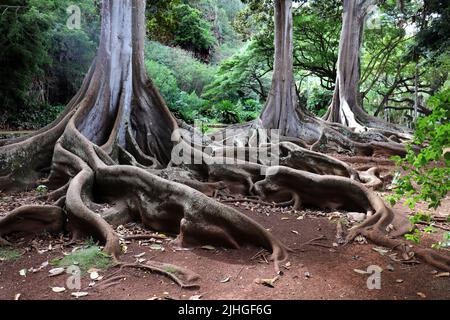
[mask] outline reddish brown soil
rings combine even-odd
[[[136,261],[135,255],[145,252],[144,258],[167,262],[190,269],[200,275],[199,288],[194,290],[181,289],[170,280],[163,276],[133,269],[124,269],[117,275],[123,275],[126,279],[106,289],[100,290],[95,289],[105,280],[100,281],[92,288],[88,288],[88,276],[83,277],[83,290],[90,294],[82,299],[150,299],[155,298],[188,299],[194,295],[202,295],[202,299],[400,299],[450,299],[450,277],[437,277],[433,272],[433,268],[424,264],[410,265],[392,261],[389,257],[372,250],[373,244],[352,244],[345,246],[333,247],[337,225],[326,217],[317,216],[312,210],[301,220],[297,220],[298,214],[273,212],[268,216],[264,213],[243,210],[273,232],[286,244],[292,248],[298,248],[304,243],[321,235],[325,236],[327,240],[315,242],[330,247],[314,246],[304,246],[302,252],[290,255],[290,269],[282,268],[284,272],[273,289],[254,282],[256,278],[271,278],[275,276],[273,266],[262,259],[250,260],[261,249],[255,248],[244,248],[240,250],[228,250],[219,248],[215,250],[195,249],[188,251],[175,251],[168,243],[164,242],[165,251],[156,251],[140,245],[136,241],[128,245],[128,252],[123,256],[124,260],[132,262]],[[64,243],[47,238],[39,245],[40,249],[53,243],[53,250],[40,254],[26,240],[17,247],[23,251],[30,250],[14,261],[0,262],[0,299],[13,299],[16,294],[21,293],[20,299],[76,299],[70,296],[70,290],[60,294],[52,292],[51,287],[65,286],[67,275],[62,275],[52,278],[48,277],[49,266],[38,272],[29,274],[25,277],[19,275],[19,270],[32,267],[37,268],[44,262],[62,256],[62,251],[70,251],[71,247],[64,247]],[[384,269],[381,276],[381,290],[368,290],[366,283],[368,275],[356,273],[354,269],[366,270],[369,265],[377,265]],[[440,238],[438,233],[424,239],[423,245],[435,242]],[[117,268],[113,268],[101,273],[105,278],[117,272]],[[450,199],[446,199],[442,208],[448,212]],[[388,264],[394,266],[394,271],[387,271]],[[225,278],[230,278],[229,282],[221,283]],[[425,297],[419,297],[418,292],[424,293]],[[404,281],[397,284],[398,278]]]

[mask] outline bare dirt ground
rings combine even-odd
[[[90,287],[89,274],[82,277],[82,290],[89,294],[79,299],[189,299],[199,295],[203,299],[389,299],[395,300],[414,299],[450,299],[450,277],[423,263],[416,261],[400,261],[393,251],[363,242],[341,245],[336,242],[336,231],[337,221],[352,223],[345,212],[322,212],[311,209],[300,211],[276,209],[256,204],[241,202],[228,203],[255,219],[278,237],[289,247],[298,249],[283,267],[283,275],[270,287],[257,283],[256,279],[269,279],[275,277],[273,264],[267,260],[268,254],[257,248],[244,248],[237,250],[209,247],[187,250],[177,250],[170,245],[170,234],[167,239],[135,240],[126,243],[127,250],[121,259],[133,263],[140,259],[161,261],[184,267],[200,275],[199,288],[183,289],[164,276],[135,269],[120,269],[115,267],[100,272],[102,279]],[[53,292],[51,287],[64,287],[68,274],[50,277],[48,271],[52,266],[45,263],[70,251],[81,243],[67,245],[67,239],[42,235],[33,239],[19,238],[16,247],[22,254],[18,259],[0,262],[0,299],[13,299],[20,293],[20,299],[75,299],[70,290],[60,293]],[[0,194],[0,216],[15,207],[29,202],[34,192],[11,195]],[[370,275],[361,273],[373,265],[381,267],[381,289],[368,290],[367,280]],[[443,232],[450,227],[448,223],[440,223],[436,233],[425,235],[420,245],[428,246],[441,240]],[[446,217],[450,211],[450,198],[446,197],[441,208],[432,212],[433,216]],[[138,234],[144,232],[138,225],[132,224],[119,228],[120,232]],[[399,204],[394,208],[404,214],[410,214],[410,210]],[[28,269],[26,276],[18,274],[21,269]],[[38,269],[43,264],[43,269],[33,272],[33,268]],[[418,209],[427,209],[422,203]]]

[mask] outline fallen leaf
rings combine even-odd
[[[76,298],[84,297],[88,295],[88,292],[73,292],[70,294]]]
[[[425,294],[421,292],[417,292],[417,295],[422,298],[426,298],[426,295]]]
[[[60,275],[64,273],[65,271],[65,269],[61,267],[59,268],[54,268],[50,270],[49,271],[49,276],[52,277]]]
[[[134,256],[136,258],[141,258],[142,257],[147,253],[143,252],[139,254]]]
[[[368,272],[364,270],[357,269],[353,269],[353,271],[359,274],[368,274]]]
[[[19,272],[20,275],[26,277],[27,271],[27,269],[21,269]]]
[[[436,278],[445,277],[449,277],[450,275],[450,273],[448,272],[442,272],[435,275]]]
[[[95,271],[95,272],[90,273],[90,279],[93,280],[97,280],[99,276],[98,272]]]
[[[279,279],[279,276],[277,276],[271,279],[258,279],[260,278],[255,279],[255,283],[257,283],[271,288],[275,288],[274,287],[275,282]]]
[[[66,289],[65,287],[53,287],[51,288],[53,292],[58,293],[64,292]]]
[[[220,281],[222,283],[226,283],[230,281],[230,277],[228,277]]]
[[[208,250],[216,250],[216,248],[210,245],[204,245],[206,246],[202,246],[201,249]]]
[[[374,247],[371,249],[381,254],[382,255],[384,255],[390,252],[390,250],[380,247]]]

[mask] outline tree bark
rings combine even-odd
[[[363,125],[357,119],[364,116],[365,113],[361,106],[361,101],[359,89],[360,73],[360,57],[363,35],[364,24],[368,7],[374,1],[370,0],[344,0],[343,24],[341,32],[337,69],[336,84],[332,102],[325,119],[331,122],[336,122],[357,130],[358,131],[363,131]]]
[[[363,109],[361,96],[359,88],[361,73],[361,49],[362,45],[365,21],[370,7],[374,4],[375,0],[344,0],[343,22],[340,39],[337,69],[337,73],[335,89],[332,102],[327,112],[323,118],[328,121],[341,124],[357,132],[363,132],[372,129],[376,129],[402,133],[410,133],[407,129],[397,125],[389,123],[370,115]]]
[[[275,43],[274,68],[271,88],[268,99],[262,112],[260,117],[263,127],[269,129],[278,129],[283,136],[297,136],[299,119],[296,110],[298,103],[293,71],[293,33],[292,10],[292,0],[274,0],[275,22]]]

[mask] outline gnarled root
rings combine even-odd
[[[195,282],[200,278],[199,275],[187,269],[176,266],[172,264],[164,263],[155,261],[151,260],[153,261],[148,261],[144,264],[130,264],[124,263],[118,265],[122,268],[135,268],[145,270],[162,274],[171,279],[176,283],[182,288],[188,288],[190,289],[199,287],[199,285]]]
[[[310,205],[325,209],[345,209],[349,211],[357,211],[367,213],[366,221],[351,229],[347,237],[347,241],[351,241],[358,235],[363,235],[376,244],[399,250],[403,253],[411,252],[422,259],[438,268],[445,270],[450,270],[450,258],[432,250],[408,246],[396,237],[408,232],[412,227],[407,219],[396,214],[385,204],[382,199],[361,184],[348,178],[332,176],[322,176],[285,167],[272,167],[264,180],[255,183],[255,191],[264,199],[273,199],[286,194],[295,194],[301,201],[303,205]]]
[[[4,217],[0,219],[0,237],[3,236],[18,232],[29,234],[34,234],[42,232],[56,233],[62,231],[66,220],[64,212],[60,207],[54,206],[23,206],[14,210]]]

